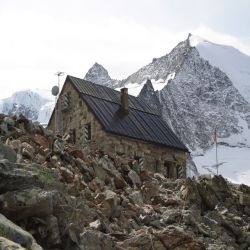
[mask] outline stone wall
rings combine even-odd
[[[126,155],[131,158],[135,157],[146,169],[156,172],[162,173],[166,176],[173,178],[179,177],[186,178],[186,153],[180,150],[166,147],[161,145],[151,144],[143,141],[125,137],[108,133],[103,130],[101,125],[92,113],[84,101],[80,97],[78,93],[70,83],[66,82],[61,92],[60,96],[61,100],[65,94],[69,94],[71,101],[70,108],[66,111],[62,112],[61,123],[61,134],[68,133],[70,131],[74,131],[75,143],[81,146],[90,145],[88,146],[100,148],[106,152],[115,152]],[[85,131],[84,129],[86,124],[91,124],[91,140],[85,140]],[[54,118],[54,114],[53,114],[49,124],[49,129],[55,130]]]

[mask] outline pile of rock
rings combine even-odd
[[[63,139],[54,135],[48,130],[38,124],[34,124],[22,117],[10,117],[2,115],[0,121],[0,249],[64,249],[77,250],[148,249],[212,249],[248,249],[250,245],[250,188],[243,185],[239,186],[230,184],[222,176],[206,177],[201,177],[197,180],[188,179],[175,181],[167,179],[159,173],[152,173],[144,169],[140,169],[137,161],[109,152],[104,152],[86,147],[79,148]]]

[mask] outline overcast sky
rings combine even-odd
[[[96,62],[102,64],[109,72],[112,78],[120,79],[124,78],[150,62],[155,57],[159,57],[166,54],[179,42],[187,38],[189,32],[203,37],[213,42],[231,45],[250,55],[250,0],[244,0],[113,0],[39,0],[0,0],[0,83],[1,89],[0,98],[6,97],[16,90],[34,88],[50,89],[58,81],[54,73],[60,70],[70,75],[83,78],[88,69]]]

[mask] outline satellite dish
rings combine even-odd
[[[53,86],[51,92],[53,96],[57,96],[59,92],[59,87],[57,86]]]

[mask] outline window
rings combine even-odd
[[[87,141],[91,140],[91,123],[88,123],[84,125],[84,140]]]

